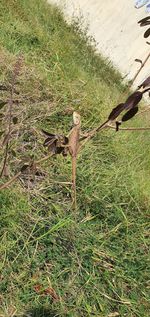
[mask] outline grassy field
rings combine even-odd
[[[71,205],[71,189],[69,184],[71,177],[71,162],[69,157],[65,158],[58,156],[41,163],[35,176],[25,173],[8,188],[0,192],[1,265],[0,263],[0,317],[43,317],[93,317],[149,317],[149,311],[149,237],[150,181],[150,151],[149,132],[124,132],[116,133],[111,130],[100,133],[87,143],[80,153],[77,165],[77,213],[73,212]],[[78,23],[74,22],[72,26],[67,25],[58,9],[52,7],[42,0],[1,0],[0,5],[0,84],[9,87],[15,63],[20,53],[23,57],[21,69],[15,87],[13,110],[13,116],[19,119],[13,128],[9,151],[7,176],[1,178],[0,185],[19,171],[21,162],[30,159],[39,159],[45,156],[46,151],[43,147],[44,138],[41,132],[42,127],[52,132],[67,133],[71,127],[73,109],[80,112],[82,120],[82,130],[86,132],[106,119],[110,111],[122,98],[125,88],[122,84],[120,75],[104,60],[96,54],[85,33],[80,31]],[[0,132],[7,130],[8,124],[8,103],[0,111]],[[131,126],[148,126],[150,117],[146,114],[131,121]],[[4,101],[9,98],[9,90],[2,90],[0,99]],[[0,158],[4,158],[5,147],[0,147]]]

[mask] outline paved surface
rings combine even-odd
[[[68,22],[70,22],[73,15],[78,16],[84,16],[85,23],[89,23],[89,32],[95,39],[97,43],[97,48],[102,55],[109,58],[112,62],[121,72],[125,78],[132,79],[140,65],[134,61],[136,57],[144,61],[150,50],[150,46],[146,44],[146,40],[143,38],[143,34],[147,27],[140,28],[137,22],[146,16],[145,8],[135,9],[134,6],[134,0],[49,0],[47,2],[59,4],[62,8]],[[148,62],[140,74],[135,84],[138,84],[150,74],[150,57]]]

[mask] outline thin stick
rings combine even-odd
[[[53,156],[53,154],[49,154],[43,158],[34,162],[36,163],[34,164],[38,164],[46,160],[52,156]]]
[[[84,142],[80,145],[79,150],[80,152],[80,150],[85,144],[85,143],[93,137],[94,137],[96,133],[108,127],[108,125],[110,121],[111,120],[108,120],[104,122],[104,123],[90,131],[89,134],[85,137]]]
[[[142,127],[140,128],[136,128],[130,127],[132,128],[119,128],[119,132],[120,130],[131,131],[145,131],[150,130],[150,127],[145,127],[147,128]],[[116,130],[116,127],[114,126],[108,125],[109,128]]]
[[[15,175],[7,182],[0,186],[0,190],[1,190],[7,187],[13,183],[21,174],[21,171],[19,172]]]

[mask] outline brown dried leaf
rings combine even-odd
[[[114,108],[113,109],[110,114],[108,118],[108,120],[115,120],[124,109],[124,103],[121,103]]]
[[[53,300],[57,301],[60,300],[60,297],[58,296],[53,288],[49,287],[50,288],[46,288],[44,291],[44,294],[47,295],[51,296]]]
[[[135,108],[131,108],[128,112],[126,112],[122,118],[122,122],[128,121],[129,120],[133,117],[135,116],[138,111],[138,107],[133,107]]]
[[[142,60],[138,59],[135,59],[135,62],[139,62],[142,66]]]
[[[143,24],[148,22],[149,24],[150,22],[150,16],[148,16],[138,21],[138,24],[142,24],[140,26],[144,25]]]
[[[150,35],[150,28],[148,28],[144,34],[144,38],[148,38]]]
[[[139,91],[135,91],[137,92],[132,93],[127,99],[125,103],[125,109],[130,109],[134,107],[141,101],[143,94],[143,93]]]

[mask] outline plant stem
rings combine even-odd
[[[148,53],[148,54],[144,61],[141,65],[140,68],[139,68],[131,82],[131,87],[135,81],[143,68],[147,62],[150,56],[150,53]]]
[[[150,127],[143,128],[145,127],[138,128],[130,127],[132,128],[128,127],[130,128],[119,128],[119,132],[120,130],[129,131],[145,131],[150,130]],[[109,128],[116,130],[116,127],[114,126],[108,125]]]

